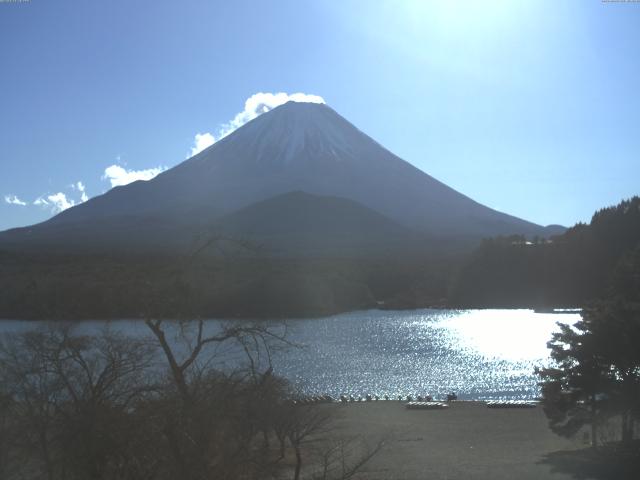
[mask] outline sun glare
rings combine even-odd
[[[528,310],[471,310],[460,315],[452,316],[445,321],[446,326],[457,336],[462,348],[471,350],[486,358],[497,358],[516,361],[521,360],[531,361],[548,358],[549,354],[546,344],[552,333],[558,329],[556,323],[560,321],[564,323],[573,324],[579,319],[579,314],[538,314]]]

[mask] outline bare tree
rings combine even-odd
[[[212,362],[210,357],[202,358],[203,351],[207,346],[224,344],[225,342],[238,344],[245,353],[248,361],[250,374],[255,377],[258,373],[257,357],[262,353],[267,357],[267,366],[271,368],[271,358],[270,353],[275,344],[292,345],[286,338],[286,324],[282,324],[275,328],[271,328],[265,323],[233,323],[221,324],[220,330],[210,334],[205,334],[205,321],[200,319],[189,322],[181,321],[177,323],[188,347],[181,359],[168,338],[164,327],[167,322],[160,319],[146,319],[145,322],[155,337],[166,358],[174,382],[184,401],[188,401],[191,394],[189,387],[188,376],[192,367],[196,367],[198,361],[208,363]],[[189,327],[196,331],[189,332]]]
[[[289,425],[287,431],[287,436],[294,450],[295,458],[294,480],[299,480],[303,463],[303,444],[313,436],[317,436],[325,432],[328,427],[330,416],[326,410],[320,410],[311,406],[300,406],[293,409],[289,412]]]
[[[264,451],[271,429],[269,418],[271,406],[278,401],[278,382],[271,378],[271,351],[275,344],[286,345],[286,328],[282,326],[272,327],[265,323],[217,323],[211,326],[201,319],[188,322],[170,322],[159,319],[147,319],[145,322],[157,341],[168,365],[169,376],[175,395],[170,411],[164,418],[163,434],[173,462],[172,468],[183,478],[231,478],[265,469],[272,463]],[[244,364],[226,372],[215,368],[215,354],[224,344],[245,358]],[[262,452],[255,448],[255,436],[262,431],[263,441]],[[172,337],[171,328],[178,334],[180,345]],[[164,398],[171,399],[170,388]]]
[[[295,396],[287,382],[272,374],[269,353],[271,342],[282,342],[283,331],[270,329],[266,325],[226,324],[207,334],[204,322],[195,322],[178,333],[190,348],[179,350],[165,330],[169,323],[149,320],[148,324],[161,349],[154,348],[146,339],[135,339],[108,331],[95,336],[78,335],[68,328],[60,327],[7,336],[0,343],[0,466],[3,479],[26,478],[54,480],[98,479],[102,480],[237,479],[279,478],[289,474],[297,480],[303,477],[329,479],[350,478],[379,448],[365,448],[360,439],[340,439],[332,428],[331,418],[335,409],[329,405],[296,405]],[[207,347],[227,343],[245,358],[244,363],[230,370],[215,367],[215,349],[208,351]],[[166,359],[168,375],[161,372],[162,358]],[[279,444],[273,449],[269,438],[277,438]]]
[[[3,394],[11,404],[11,425],[22,434],[13,446],[17,455],[28,459],[21,468],[35,478],[35,471],[42,470],[46,479],[67,478],[106,478],[112,468],[117,465],[116,456],[121,459],[129,455],[127,439],[131,430],[129,413],[146,388],[144,373],[152,358],[149,350],[144,344],[121,335],[106,331],[95,337],[75,335],[65,326],[4,337],[0,345],[0,374],[2,378]]]

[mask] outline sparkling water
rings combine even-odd
[[[435,398],[444,398],[448,392],[455,392],[459,399],[535,399],[540,393],[534,371],[536,366],[549,365],[550,359],[546,344],[557,329],[556,322],[573,324],[580,318],[578,313],[561,314],[535,313],[530,310],[434,310],[388,311],[371,310],[341,314],[323,318],[286,320],[287,338],[298,346],[273,352],[272,360],[274,372],[287,378],[306,395],[327,394],[335,397],[344,394],[363,397],[367,394],[396,398],[400,395],[431,395]],[[146,336],[150,334],[145,324],[137,320],[120,320],[111,322],[93,321],[82,322],[76,328],[84,333],[96,332],[105,326],[131,335]],[[237,349],[226,347],[217,350],[217,365],[233,368],[242,358]],[[40,327],[43,322],[5,321],[0,322],[0,332],[17,331]],[[209,331],[220,328],[221,320],[209,320],[206,327]],[[176,341],[178,328],[168,323]]]

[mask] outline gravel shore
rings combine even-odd
[[[336,428],[344,435],[361,435],[373,443],[382,438],[387,439],[386,446],[361,470],[356,479],[445,479],[538,480],[542,479],[567,480],[575,477],[554,462],[554,453],[571,451],[585,448],[583,436],[569,440],[556,435],[548,429],[545,415],[540,407],[529,409],[489,409],[484,402],[452,402],[449,408],[442,410],[407,410],[402,401],[376,401],[334,405],[337,412]]]

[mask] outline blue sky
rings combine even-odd
[[[317,1],[94,1],[35,0],[0,4],[0,230],[46,220],[57,210],[107,191],[114,184],[154,173],[183,161],[193,149],[196,134],[219,136],[220,129],[244,110],[246,100],[258,92],[302,92],[323,97],[330,106],[390,150],[440,180],[484,204],[541,224],[587,222],[594,211],[640,192],[640,3],[533,1],[529,2]]]

